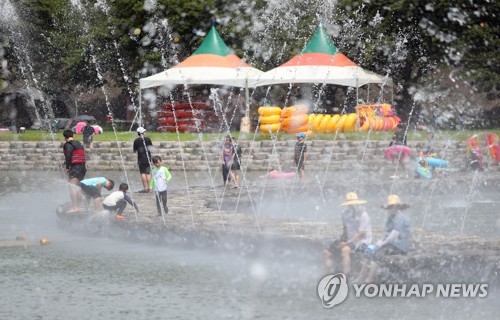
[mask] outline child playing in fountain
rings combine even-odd
[[[161,209],[163,205],[164,214],[168,214],[167,199],[167,185],[168,181],[170,181],[172,177],[169,171],[166,167],[162,166],[162,161],[161,157],[156,155],[152,159],[154,167],[152,170],[152,177],[150,185],[150,189],[155,191],[156,204],[157,208],[158,216],[162,216],[162,212]]]
[[[305,134],[301,132],[297,134],[297,140],[298,140],[295,145],[294,154],[294,162],[297,168],[297,171],[300,176],[300,184],[302,185],[304,181],[304,171],[306,159],[307,151],[307,146],[304,141],[305,135]]]
[[[91,197],[95,199],[95,211],[97,212],[101,210],[101,188],[103,187],[109,191],[113,189],[114,185],[113,180],[108,179],[104,177],[97,177],[95,178],[91,178],[80,181],[80,186],[82,193],[86,196],[87,207]]]
[[[226,136],[224,145],[222,147],[222,151],[220,160],[222,169],[222,174],[224,182],[224,186],[225,188],[227,184],[231,178],[230,171],[231,166],[234,154],[233,151],[232,138],[230,135]]]
[[[234,187],[237,188],[239,187],[239,179],[241,167],[241,163],[242,151],[241,147],[237,144],[237,139],[233,139],[233,156],[231,168],[231,179],[232,179],[234,183]]]
[[[133,206],[136,211],[139,211],[137,204],[126,194],[129,188],[127,183],[120,183],[119,190],[112,193],[104,199],[103,204],[104,209],[108,210],[111,212],[116,213],[116,219],[123,219],[126,217],[122,215],[127,203]]]
[[[409,159],[411,152],[407,145],[407,131],[406,127],[404,123],[399,123],[395,132],[389,144],[389,147],[386,151],[385,156],[390,159],[391,159],[393,163],[398,162],[398,166],[404,170],[405,176],[407,178],[409,177],[407,173],[405,162],[408,157]],[[400,177],[396,174],[390,177],[393,178],[397,178]]]

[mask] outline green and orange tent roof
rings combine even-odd
[[[340,67],[345,66],[357,66],[357,64],[352,61],[343,54],[339,52],[328,36],[324,28],[320,25],[302,52],[280,66],[280,67],[301,66],[336,66]]]
[[[195,67],[224,67],[231,68],[250,67],[250,66],[233,53],[233,52],[225,43],[214,26],[213,26],[197,50],[189,57],[174,67],[174,68]]]

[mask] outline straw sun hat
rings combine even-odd
[[[384,209],[396,208],[399,209],[406,209],[410,206],[407,204],[403,203],[398,195],[392,194],[388,196],[387,202],[384,206],[383,204],[382,207]]]
[[[365,200],[358,199],[358,195],[354,192],[349,192],[351,193],[347,193],[346,197],[346,201],[340,204],[341,206],[345,206],[356,205],[367,203],[367,201]]]

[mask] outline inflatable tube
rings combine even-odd
[[[314,131],[318,131],[319,127],[324,116],[323,114],[318,114],[314,119],[312,126],[312,130]]]
[[[260,116],[264,116],[281,115],[282,111],[280,107],[274,106],[262,106],[258,108],[258,113]]]
[[[309,114],[308,119],[308,124],[312,126],[312,124],[316,115],[314,114]]]
[[[267,116],[261,116],[259,119],[259,123],[262,124],[270,124],[279,123],[281,118],[281,116],[279,115],[271,115]]]
[[[161,110],[156,113],[156,114],[158,118],[164,117],[162,118],[172,117],[181,118],[205,118],[210,117],[215,118],[216,116],[215,112],[212,110],[175,110],[175,112],[167,110]]]
[[[423,166],[417,163],[416,170],[417,175],[421,177],[426,179],[430,179],[432,178],[432,174],[428,167]]]
[[[337,124],[340,118],[340,115],[338,114],[334,114],[328,122],[325,129],[325,133],[334,133],[336,130]]]
[[[163,105],[160,109],[168,111],[172,111],[172,109],[177,110],[213,110],[212,106],[209,104],[205,102],[197,101],[192,101],[191,104],[189,102],[183,103],[185,102],[174,102],[173,104],[169,103],[165,105]]]
[[[321,133],[325,133],[326,131],[326,127],[332,117],[331,115],[325,115],[322,119],[318,127],[318,132]]]
[[[304,114],[302,115],[295,115],[290,117],[286,117],[282,119],[282,124],[283,128],[293,128],[302,126],[308,124],[308,119],[309,119],[308,115]]]
[[[369,119],[365,119],[363,123],[360,127],[359,130],[362,131],[368,131],[370,128],[370,123]]]
[[[400,157],[402,158],[407,157],[411,157],[411,150],[409,147],[402,145],[394,145],[386,149],[384,155],[386,159],[397,159]]]
[[[177,124],[185,124],[194,125],[199,124],[197,125],[201,126],[205,125],[207,121],[194,118],[188,119],[184,118],[180,118],[176,119],[172,117],[170,118],[158,118],[157,120],[158,124],[162,125],[163,126],[168,126],[172,125],[174,126]]]
[[[283,128],[283,132],[284,131],[290,134],[295,134],[301,132],[307,132],[309,127],[308,126],[307,124],[306,124],[299,127],[293,127]]]
[[[268,177],[272,179],[293,179],[296,175],[296,173],[294,172],[281,172],[274,170],[268,173]]]
[[[448,167],[449,162],[445,160],[436,158],[429,157],[425,157],[422,159],[425,159],[430,167],[439,168],[444,168]],[[421,160],[421,158],[416,158],[417,162]]]
[[[278,132],[281,128],[281,123],[276,123],[274,124],[263,124],[259,126],[260,131],[265,134],[269,134],[269,130],[270,131],[273,133],[274,133]]]
[[[179,132],[197,132],[203,128],[200,125],[197,130],[196,126],[188,124],[179,124],[177,127],[173,125],[164,125],[157,127],[157,131],[162,132],[177,132],[177,128]]]
[[[355,131],[358,118],[356,113],[352,113],[348,115],[348,116],[344,126],[344,132],[350,132]]]
[[[337,124],[337,126],[336,131],[340,132],[344,132],[345,123],[346,123],[348,116],[347,114],[342,114]]]
[[[401,122],[401,119],[399,117],[395,116],[392,117],[393,121],[393,124],[394,122],[392,130],[396,130],[397,129],[397,125]]]
[[[376,116],[377,124],[377,131],[382,131],[384,128],[384,123],[385,125],[383,118],[383,117]]]
[[[282,110],[282,117],[289,117],[295,115],[300,115],[307,114],[308,110],[308,107],[304,105],[297,105],[295,106],[287,107]]]

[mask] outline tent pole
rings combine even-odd
[[[139,88],[139,119],[138,123],[142,128],[142,90],[143,89]]]
[[[358,84],[358,80],[356,77],[356,107],[359,103],[359,89]]]
[[[249,96],[248,79],[246,79],[245,82],[245,102],[246,104],[245,117],[249,117],[249,109],[250,107]]]

